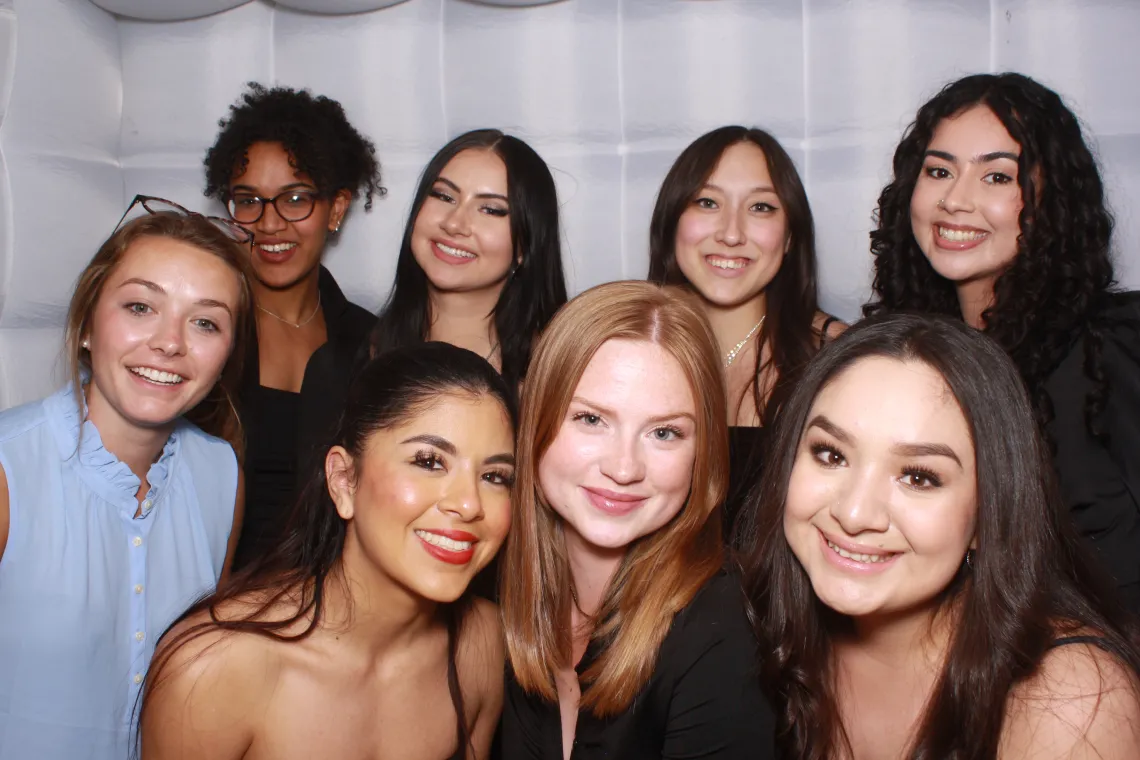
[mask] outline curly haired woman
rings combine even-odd
[[[1048,436],[1065,501],[1080,532],[1092,542],[1133,609],[1140,608],[1140,460],[1134,453],[1140,441],[1140,296],[1116,291],[1111,251],[1112,222],[1095,158],[1085,141],[1078,120],[1056,93],[1022,74],[972,75],[951,83],[922,107],[894,153],[892,180],[879,195],[877,228],[871,235],[875,263],[874,298],[864,309],[865,314],[905,310],[955,315],[998,341],[1014,360],[1029,391],[1038,421]]]
[[[267,553],[279,539],[284,517],[297,494],[297,477],[335,426],[359,351],[376,321],[369,311],[347,300],[329,271],[321,265],[327,243],[338,234],[354,199],[363,196],[365,211],[370,210],[373,197],[385,194],[373,144],[351,125],[340,102],[287,87],[266,88],[253,82],[221,122],[217,139],[205,155],[206,195],[225,203],[232,218],[253,235],[253,286],[257,304],[256,338],[248,352],[240,397],[242,420],[246,435],[246,515],[233,567],[240,570]]]

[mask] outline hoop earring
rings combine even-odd
[[[965,556],[965,564],[967,568],[972,570],[974,562],[973,557],[975,553],[975,549],[968,549]]]

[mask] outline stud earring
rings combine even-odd
[[[90,349],[89,340],[90,339],[84,338],[81,343],[82,348],[88,350]]]
[[[973,565],[973,556],[976,550],[972,549],[968,549],[965,556],[965,563],[968,568],[972,569]]]
[[[335,224],[334,232],[339,232],[341,226],[341,222],[339,221]]]

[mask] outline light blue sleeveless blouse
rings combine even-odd
[[[147,475],[150,488],[137,519],[139,479],[105,448],[92,422],[82,422],[74,394],[67,387],[44,400],[0,413],[0,462],[7,477],[11,510],[9,535],[0,566],[0,760],[127,760],[130,746],[130,723],[157,637],[198,597],[214,589],[223,565],[233,517],[238,475],[233,448],[185,421],[179,423]]]

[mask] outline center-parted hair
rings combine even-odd
[[[427,340],[431,322],[428,278],[414,258],[411,246],[416,219],[434,184],[451,159],[466,149],[490,150],[502,160],[506,168],[510,234],[516,262],[504,283],[492,315],[499,344],[502,374],[514,387],[525,377],[534,341],[567,298],[561,256],[558,196],[553,178],[544,160],[524,141],[495,129],[479,129],[462,134],[450,141],[429,161],[419,180],[398,254],[394,283],[371,339],[371,354]]]
[[[582,675],[581,705],[600,717],[623,712],[648,681],[673,618],[723,565],[719,504],[726,494],[728,479],[728,448],[723,374],[714,336],[695,298],[683,290],[640,282],[616,282],[598,286],[579,295],[560,310],[540,340],[523,391],[513,503],[514,520],[504,551],[500,600],[509,656],[516,680],[523,689],[557,703],[554,670],[570,664],[572,644],[570,625],[572,586],[561,517],[548,505],[538,482],[539,463],[559,433],[578,383],[597,350],[610,339],[654,342],[678,361],[696,403],[695,459],[690,493],[684,506],[668,524],[630,544],[595,617],[598,623],[590,638],[604,647],[602,653]],[[651,394],[653,378],[646,378],[646,392]]]
[[[840,756],[846,740],[838,707],[833,636],[850,633],[850,622],[818,601],[808,576],[785,539],[783,522],[788,486],[811,409],[822,390],[863,358],[881,357],[926,364],[941,375],[966,420],[974,447],[976,468],[976,550],[969,567],[964,566],[943,594],[941,610],[953,615],[947,655],[906,757],[927,760],[996,757],[1008,698],[1014,685],[1034,674],[1056,636],[1091,628],[1132,672],[1140,672],[1140,649],[1106,575],[1084,552],[1059,502],[1047,447],[1041,442],[1030,403],[1015,365],[995,341],[951,318],[900,314],[866,319],[823,348],[808,368],[778,419],[764,480],[751,495],[739,528],[751,617],[760,642],[762,680],[778,713],[778,743],[786,757],[819,760]]]
[[[767,308],[764,323],[756,339],[757,345],[770,347],[771,355],[767,363],[761,363],[761,351],[757,352],[755,373],[758,379],[768,363],[775,370],[776,381],[766,406],[759,381],[751,386],[756,409],[764,426],[772,423],[772,417],[795,382],[796,376],[823,341],[812,325],[818,312],[817,272],[813,215],[805,190],[791,157],[774,137],[764,130],[739,126],[724,126],[701,136],[683,151],[670,169],[659,191],[650,224],[650,264],[648,279],[656,283],[690,287],[677,262],[676,237],[680,217],[699,194],[727,149],[742,142],[752,144],[763,152],[774,189],[787,221],[788,246],[782,264],[765,291]]]

